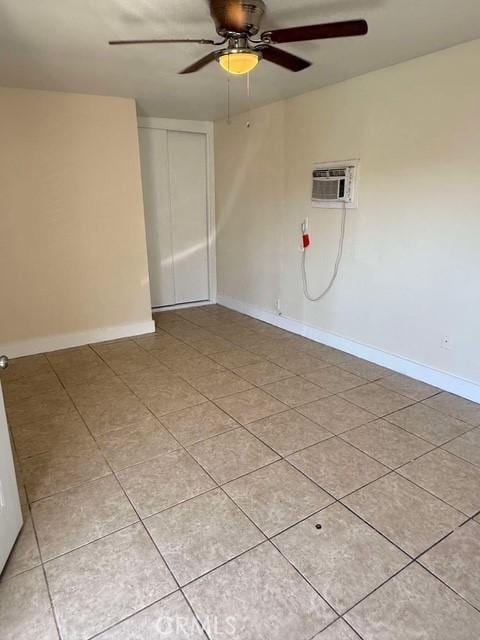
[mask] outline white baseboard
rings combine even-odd
[[[4,354],[11,358],[13,358],[42,353],[89,344],[150,333],[155,332],[155,322],[152,320],[146,322],[95,329],[82,332],[41,337],[16,342],[0,344],[0,354]]]
[[[173,311],[191,308],[207,306],[217,304],[214,300],[211,299],[202,301],[195,302],[183,303],[174,305],[158,307],[152,307],[152,313],[161,313],[167,311]]]
[[[291,332],[335,348],[434,386],[478,403],[480,403],[480,385],[472,381],[384,351],[314,327],[243,302],[218,293],[217,300],[218,304],[245,314]]]

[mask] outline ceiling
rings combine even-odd
[[[190,44],[108,47],[108,39],[139,38],[211,38],[216,36],[206,0],[0,0],[0,85],[5,86],[130,97],[136,98],[139,114],[174,118],[214,120],[225,117],[227,105],[227,76],[216,63],[193,75],[179,76],[177,72],[211,50],[211,46]],[[363,17],[369,21],[370,31],[367,37],[295,44],[283,47],[312,61],[315,65],[297,75],[263,61],[251,76],[251,95],[248,99],[245,78],[231,78],[231,113],[302,93],[364,73],[480,37],[480,2],[476,0],[294,0],[267,0],[267,12],[261,30]]]

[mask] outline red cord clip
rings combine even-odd
[[[302,236],[303,246],[304,249],[308,248],[310,244],[310,237],[308,233],[304,233]]]

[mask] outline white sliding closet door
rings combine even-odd
[[[147,247],[152,307],[166,306],[175,304],[175,298],[171,233],[168,158],[167,132],[159,129],[139,129],[139,137],[146,229]]]
[[[206,141],[206,134],[174,131],[150,128],[140,128],[139,132],[150,279],[152,306],[156,307],[208,300],[209,290]]]
[[[174,260],[174,278],[176,303],[200,301],[209,299],[208,266],[207,197],[206,184],[206,136],[202,134],[168,131],[168,142],[171,216],[172,230],[172,245]]]

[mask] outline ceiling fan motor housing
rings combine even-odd
[[[246,34],[252,36],[258,33],[263,16],[265,12],[265,5],[263,0],[211,0],[210,4],[212,17],[215,23],[217,33],[223,37],[227,37],[232,34]]]

